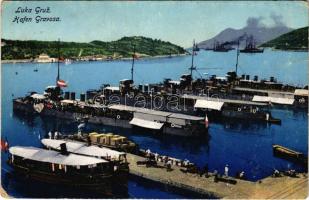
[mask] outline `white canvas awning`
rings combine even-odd
[[[75,166],[80,165],[78,166],[91,165],[100,163],[104,163],[109,162],[105,160],[92,157],[73,154],[65,155],[63,155],[56,151],[48,150],[43,149],[34,147],[26,147],[16,146],[10,148],[9,151],[12,155],[23,157],[23,158],[36,161],[49,163],[60,164],[64,165]]]
[[[32,98],[37,99],[46,99],[46,97],[44,95],[40,94],[35,94],[31,95]]]
[[[196,108],[206,108],[214,110],[218,110],[220,111],[224,103],[224,102],[215,101],[203,100],[199,99],[197,100],[196,101],[196,102],[194,106]]]
[[[293,105],[292,104],[294,103],[294,99],[286,98],[273,97],[265,96],[261,96],[255,95],[252,100],[252,101],[261,102],[269,102],[277,104]]]
[[[105,87],[104,90],[118,91],[120,90],[119,87],[115,86],[107,86],[109,87]]]
[[[130,124],[145,128],[153,129],[157,130],[161,129],[164,124],[162,123],[146,120],[137,118],[133,118],[130,122]]]
[[[294,95],[301,96],[308,96],[309,95],[309,91],[306,89],[296,89],[294,93]]]
[[[60,150],[60,144],[65,143],[66,143],[67,151],[73,153],[82,155],[93,156],[101,157],[105,158],[108,157],[120,159],[119,158],[120,155],[124,155],[125,153],[109,149],[104,147],[93,146],[86,146],[86,144],[81,142],[71,141],[60,140],[50,139],[42,139],[41,141],[43,145],[44,145],[48,148],[50,148]]]

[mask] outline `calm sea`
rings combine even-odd
[[[287,161],[274,157],[272,151],[272,144],[280,144],[307,154],[308,149],[307,134],[308,118],[307,111],[272,108],[273,116],[282,120],[282,125],[253,124],[228,122],[221,124],[210,123],[209,137],[196,139],[171,136],[156,136],[146,133],[135,133],[130,130],[104,126],[89,125],[86,130],[103,131],[110,131],[127,136],[144,148],[149,148],[154,152],[183,159],[188,159],[202,168],[207,163],[210,170],[217,170],[222,174],[226,163],[230,168],[230,174],[234,176],[237,171],[245,171],[248,179],[254,181],[270,175],[274,169],[284,170],[290,168],[302,171],[302,167]],[[54,85],[57,71],[57,64],[19,63],[2,65],[1,126],[1,135],[9,140],[10,145],[22,145],[41,146],[40,140],[48,131],[56,129],[65,132],[76,131],[77,124],[72,122],[35,116],[17,115],[12,113],[12,99],[24,95],[29,91],[43,92],[45,87],[49,85]],[[266,50],[264,53],[251,55],[247,54],[240,54],[239,63],[239,74],[257,75],[262,78],[276,77],[278,81],[303,86],[307,84],[308,73],[307,69],[308,59],[306,52],[287,52]],[[79,93],[84,92],[88,89],[96,89],[103,83],[110,83],[117,86],[120,79],[130,78],[131,61],[116,61],[106,62],[85,62],[73,63],[69,65],[61,64],[61,78],[67,81],[69,86],[66,90]],[[135,84],[143,84],[160,82],[164,78],[178,79],[181,74],[188,73],[191,61],[191,56],[183,57],[145,60],[137,60],[135,67]],[[19,197],[89,197],[89,195],[75,191],[67,190],[20,180],[8,176],[6,172],[10,170],[6,163],[7,155],[2,152],[2,184],[9,194]],[[203,68],[213,68],[208,70],[202,70],[195,74],[196,77],[213,75],[224,76],[226,72],[234,69],[236,58],[236,50],[225,53],[206,51],[200,51],[195,58],[195,66]],[[128,186],[128,196],[134,198],[190,198],[191,194],[180,193],[139,179],[130,179]],[[36,68],[39,72],[33,72]]]

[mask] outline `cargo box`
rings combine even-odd
[[[112,138],[111,139],[111,145],[115,146],[113,145],[119,145],[121,142],[120,138],[116,137]]]
[[[105,134],[103,135],[99,138],[99,143],[105,145],[107,142],[107,138]]]
[[[106,136],[106,144],[109,145],[111,144],[111,141],[112,135],[106,134],[105,138]]]

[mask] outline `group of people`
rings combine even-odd
[[[187,159],[183,160],[178,159],[163,155],[164,156],[157,154],[159,153],[152,153],[150,149],[148,149],[144,152],[144,157],[145,155],[146,159],[151,160],[158,162],[163,162],[165,167],[166,167],[169,172],[170,170],[171,172],[173,164],[174,166],[187,167],[191,167],[195,165],[188,160]]]
[[[172,170],[172,166],[178,166],[183,167],[186,169],[181,169],[182,172],[187,173],[199,174],[201,176],[199,177],[205,176],[206,178],[210,177],[210,175],[208,169],[208,164],[201,168],[197,167],[194,163],[190,162],[188,159],[182,160],[166,156],[159,155],[158,153],[152,153],[150,149],[146,149],[148,150],[142,151],[142,152],[146,159],[151,160],[157,162],[163,162],[165,167],[168,169],[166,170]],[[240,171],[236,173],[236,178],[241,179],[246,179],[244,171]],[[224,168],[224,177],[227,178],[229,177],[229,166],[227,163]],[[217,170],[214,170],[214,173],[211,174],[214,176],[220,176],[220,175]]]
[[[293,177],[297,177],[297,172],[295,170],[291,169],[287,170],[288,171],[280,172],[279,170],[275,169],[274,168],[273,175],[271,176],[276,177],[281,177],[285,175],[288,176]]]

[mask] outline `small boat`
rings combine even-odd
[[[35,69],[32,71],[37,72],[38,72],[38,69]]]
[[[65,144],[60,144],[61,150],[60,152],[50,150],[46,150],[41,148],[31,147],[16,146],[9,148],[9,154],[10,152],[8,163],[11,166],[18,177],[23,177],[46,183],[92,190],[106,194],[110,194],[112,187],[112,182],[114,175],[114,166],[108,161],[104,159],[74,154],[70,154],[67,152]]]
[[[307,155],[306,157],[303,153],[292,150],[288,148],[284,147],[280,145],[274,144],[273,147],[273,152],[276,157],[278,157],[291,160],[294,161],[299,162],[303,164],[307,165],[307,160],[308,162]]]

